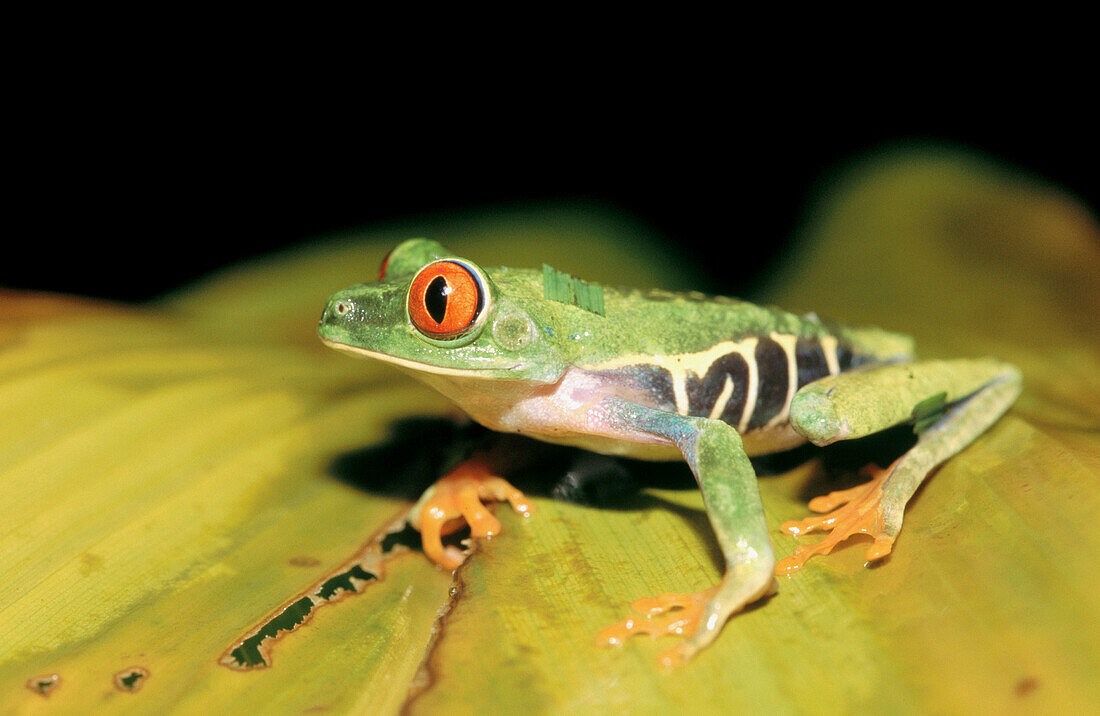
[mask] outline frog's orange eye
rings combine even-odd
[[[414,326],[428,337],[440,339],[456,338],[473,325],[483,307],[484,299],[482,286],[477,278],[468,268],[455,261],[437,261],[422,269],[413,280],[408,296],[408,312]]]

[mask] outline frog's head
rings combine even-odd
[[[550,384],[560,377],[566,366],[550,339],[536,328],[537,301],[521,281],[509,280],[507,295],[480,266],[454,255],[437,242],[415,238],[398,245],[384,260],[378,281],[351,286],[330,296],[317,330],[324,343],[340,350],[389,362],[416,374],[530,381]]]

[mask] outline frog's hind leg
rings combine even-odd
[[[831,377],[804,387],[791,403],[791,420],[793,428],[818,445],[859,437],[911,420],[916,420],[920,436],[915,446],[885,470],[870,467],[871,482],[813,499],[809,509],[826,514],[783,524],[782,529],[792,535],[828,530],[830,534],[817,543],[799,546],[794,554],[776,564],[776,574],[792,574],[814,555],[827,554],[838,544],[855,535],[867,534],[875,540],[865,556],[870,563],[889,554],[900,530],[906,504],[931,470],[970,444],[1009,409],[1021,390],[1020,373],[1013,366],[990,360],[936,361],[888,366]],[[942,408],[928,417],[926,407],[938,405]]]
[[[602,631],[598,643],[619,645],[632,634],[674,634],[685,638],[659,657],[661,664],[671,666],[685,663],[715,639],[728,619],[747,605],[773,592],[776,584],[772,573],[774,561],[755,475],[738,433],[730,426],[717,420],[683,416],[609,397],[589,417],[629,436],[642,434],[659,437],[678,447],[692,470],[700,487],[707,513],[726,562],[725,573],[717,586],[690,594],[668,594],[636,601],[633,606],[638,613]]]

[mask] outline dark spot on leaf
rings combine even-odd
[[[103,562],[103,558],[93,553],[85,552],[80,555],[80,565],[79,569],[82,576],[86,576],[97,570],[102,568]]]
[[[133,666],[116,673],[114,677],[115,687],[122,691],[133,693],[141,689],[149,674],[148,670],[139,666]]]
[[[242,642],[239,646],[232,650],[230,655],[235,662],[236,668],[248,668],[267,665],[267,661],[261,651],[260,647],[265,640],[275,638],[279,631],[291,631],[305,620],[314,607],[313,602],[307,597],[303,597],[288,606],[278,615],[263,625],[260,630]]]
[[[1039,687],[1040,683],[1036,677],[1028,676],[1020,679],[1016,684],[1014,690],[1015,695],[1020,698],[1025,697],[1032,693]]]
[[[59,674],[46,674],[48,675],[37,676],[30,679],[26,682],[27,688],[47,698],[60,684],[61,680]]]
[[[387,553],[393,550],[398,545],[404,546],[410,549],[418,551],[422,550],[422,544],[419,532],[406,522],[403,529],[385,535],[381,541],[381,549],[383,553]]]
[[[354,592],[358,591],[352,580],[370,581],[376,579],[376,575],[365,570],[358,564],[345,572],[335,575],[324,582],[317,594],[321,599],[329,600],[340,590]]]
[[[329,601],[336,601],[342,592],[357,593],[363,584],[378,580],[378,576],[356,563],[350,568],[326,579],[308,596],[304,596],[287,605],[281,612],[241,642],[222,659],[222,663],[237,669],[246,669],[269,666],[267,650],[271,647],[264,642],[277,639],[280,631],[290,632],[303,623],[316,608]]]

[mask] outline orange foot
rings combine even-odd
[[[817,543],[799,546],[793,555],[779,561],[775,568],[775,575],[790,575],[802,567],[808,559],[819,554],[829,554],[836,545],[857,534],[866,534],[874,537],[874,544],[867,550],[866,557],[868,562],[879,560],[890,553],[895,536],[887,534],[883,529],[882,508],[882,487],[896,465],[897,461],[885,470],[869,464],[860,473],[871,478],[870,482],[815,498],[807,504],[812,511],[826,513],[821,516],[783,523],[780,529],[792,535],[801,535],[819,531],[830,531],[829,535]]]
[[[631,609],[645,616],[628,618],[602,630],[597,636],[597,644],[621,646],[629,636],[646,634],[652,637],[664,635],[676,635],[685,636],[695,633],[705,605],[716,592],[716,586],[699,592],[678,594],[668,593],[653,597],[639,599],[632,604]],[[678,646],[661,653],[657,661],[664,666],[676,666],[685,660],[682,649]]]
[[[493,473],[484,456],[476,455],[461,463],[429,488],[410,514],[419,523],[412,525],[420,531],[424,553],[436,563],[447,569],[455,569],[464,561],[465,555],[458,547],[442,545],[442,535],[451,534],[469,523],[472,538],[489,538],[501,532],[501,524],[486,508],[482,501],[508,501],[516,512],[528,517],[534,510],[524,494],[502,478]]]

